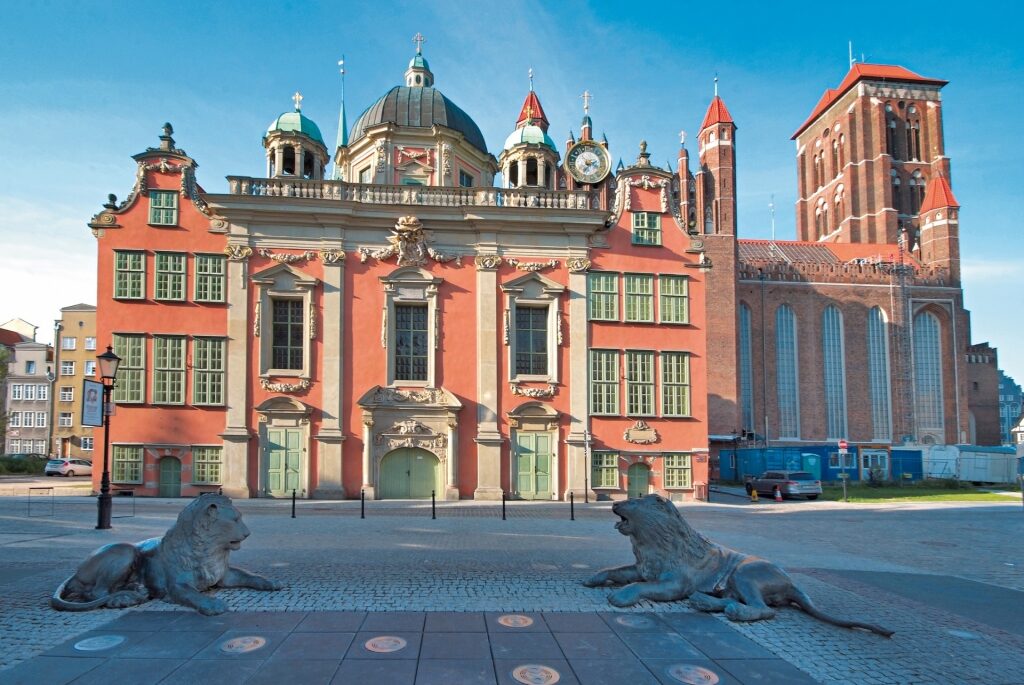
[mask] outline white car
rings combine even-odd
[[[92,462],[87,460],[74,458],[59,458],[49,460],[46,465],[44,470],[45,476],[60,475],[70,477],[78,475],[92,475]]]

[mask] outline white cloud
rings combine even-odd
[[[963,260],[961,266],[962,280],[966,283],[974,284],[997,283],[1004,285],[1012,285],[1015,281],[1018,286],[1024,285],[1024,263],[1017,261],[996,261],[995,260]]]

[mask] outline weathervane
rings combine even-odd
[[[718,85],[719,79],[717,73],[716,74],[714,78],[714,96],[718,97]]]
[[[421,33],[417,32],[412,40],[416,45],[417,54],[422,54],[422,44],[427,40]]]
[[[532,67],[528,69],[529,84],[530,84],[529,88],[531,92],[534,90],[534,73]]]
[[[295,104],[295,111],[301,111],[301,104],[303,97],[297,90],[292,99]]]
[[[581,97],[583,100],[583,105],[585,114],[589,114],[590,101],[593,97],[588,90],[585,90]]]

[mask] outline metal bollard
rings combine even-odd
[[[585,504],[589,504],[589,486],[587,477],[585,475],[584,480],[584,488]]]
[[[503,489],[502,492],[502,521],[506,520],[506,495]]]
[[[361,499],[360,518],[365,520],[365,490],[361,488]]]
[[[431,496],[432,512],[432,519],[436,519],[436,503],[435,490],[432,490]]]
[[[291,514],[291,518],[296,518],[296,491],[294,488],[292,494]]]
[[[570,515],[571,520],[575,521],[574,510],[574,493],[570,491],[570,509],[571,517]]]

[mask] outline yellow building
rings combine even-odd
[[[96,363],[97,348],[96,335],[96,307],[88,304],[77,304],[61,309],[61,319],[55,322],[55,379],[53,391],[52,436],[51,451],[56,456],[66,456],[93,459],[93,428],[81,424],[83,380],[97,378]]]

